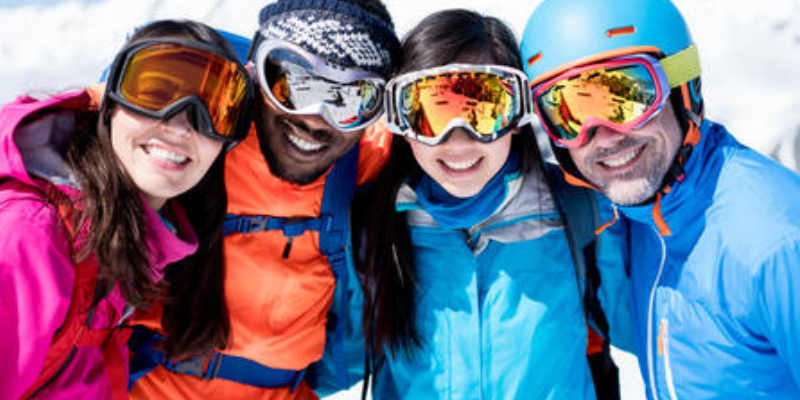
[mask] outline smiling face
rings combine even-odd
[[[267,160],[271,172],[283,180],[302,185],[313,182],[326,172],[334,163],[352,149],[360,140],[364,131],[340,132],[329,125],[320,115],[294,115],[285,113],[273,106],[265,94],[261,93],[261,98],[257,105],[256,122],[262,152]]]
[[[648,200],[660,188],[664,177],[670,167],[681,144],[683,135],[670,101],[653,119],[642,127],[623,135],[605,127],[598,127],[593,137],[583,146],[569,150],[572,159],[580,172],[615,203],[621,205],[636,205]]]
[[[432,146],[407,138],[415,159],[421,168],[450,194],[456,197],[463,198],[471,197],[479,193],[490,180],[498,173],[505,163],[511,151],[512,136],[520,131],[515,129],[495,140],[487,143],[473,139],[470,133],[462,128],[454,128],[444,142]],[[485,52],[472,52],[466,51],[455,58],[451,63],[474,64],[496,64],[492,56]]]
[[[168,199],[178,196],[195,186],[206,173],[222,149],[223,143],[194,131],[188,119],[186,110],[165,121],[144,117],[116,104],[111,115],[111,137],[112,147],[120,162],[151,208],[158,211]]]

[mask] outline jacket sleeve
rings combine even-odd
[[[759,309],[764,329],[764,333],[779,355],[789,367],[796,383],[800,388],[800,236],[789,243],[780,246],[780,250],[772,255],[762,266],[760,277],[754,280],[756,285],[755,291],[759,304]]]
[[[70,251],[67,234],[55,209],[37,198],[8,196],[9,190],[4,188],[0,193],[0,265],[0,372],[0,399],[17,399],[33,383],[41,370],[55,331],[63,324],[70,302],[74,278],[74,271],[69,258]]]

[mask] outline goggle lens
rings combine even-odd
[[[543,121],[551,137],[558,143],[567,147],[576,147],[586,143],[589,130],[599,125],[607,126],[624,133],[629,131],[648,119],[662,106],[665,88],[658,78],[654,69],[643,61],[621,63],[613,61],[599,64],[595,67],[580,68],[573,73],[566,73],[535,90],[534,94],[536,109]]]
[[[495,134],[515,124],[521,113],[519,96],[521,91],[518,79],[513,76],[507,76],[497,73],[470,71],[448,72],[421,77],[399,88],[397,112],[409,129],[413,131],[419,136],[430,138],[436,138],[447,133],[452,127],[453,121],[459,120],[469,126],[474,133],[486,140],[493,138]]]
[[[158,43],[139,49],[130,55],[119,83],[118,95],[131,105],[146,111],[159,112],[188,97],[196,96],[203,102],[215,134],[225,139],[235,139],[236,134],[241,134],[241,119],[247,105],[248,82],[246,73],[238,64],[219,55],[202,50],[173,43]]]
[[[354,130],[364,126],[372,121],[381,111],[382,84],[368,80],[357,80],[346,83],[337,82],[318,75],[310,64],[290,49],[276,48],[267,55],[263,64],[265,83],[272,99],[289,112],[308,114],[322,113],[338,129]]]

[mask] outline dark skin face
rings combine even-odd
[[[352,149],[360,140],[365,130],[341,132],[330,126],[320,115],[293,115],[285,113],[273,106],[268,98],[260,91],[255,116],[256,126],[262,151],[272,173],[286,181],[301,185],[313,182],[321,176],[338,160]]]

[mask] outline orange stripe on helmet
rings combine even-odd
[[[626,35],[635,33],[637,29],[633,26],[626,26],[624,27],[616,28],[607,30],[606,32],[606,36],[610,38],[612,38],[618,36]]]
[[[541,60],[542,56],[542,53],[537,53],[537,54],[531,57],[527,60],[527,64],[528,66],[532,66],[535,63]]]

